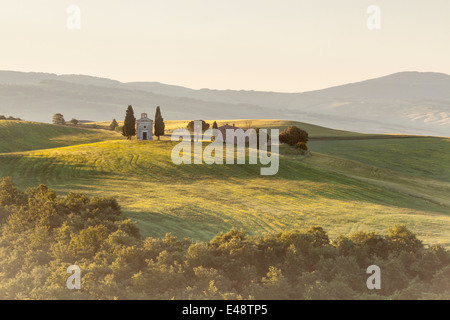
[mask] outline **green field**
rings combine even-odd
[[[428,178],[450,182],[450,139],[434,138],[425,137],[423,138],[385,139],[381,141],[377,140],[348,140],[326,141],[311,141],[310,146],[314,151],[341,158],[349,159],[381,168],[394,170],[398,172],[415,175],[425,178]]]
[[[66,146],[102,141],[110,139],[116,139],[120,136],[116,133],[103,130],[90,130],[79,127],[67,126],[62,126],[40,123],[20,121],[0,120],[0,153],[32,150],[52,148]]]
[[[309,143],[312,156],[300,156],[285,146],[281,147],[280,170],[276,176],[259,176],[259,165],[173,165],[170,156],[174,143],[168,140],[139,142],[125,140],[119,135],[99,130],[62,134],[58,137],[73,137],[65,140],[68,147],[43,146],[56,141],[47,136],[32,149],[54,148],[42,150],[26,151],[10,153],[6,150],[21,151],[2,137],[5,132],[35,129],[14,128],[12,124],[1,132],[3,153],[0,157],[0,176],[10,176],[19,187],[24,188],[43,183],[63,193],[73,191],[118,198],[125,214],[137,222],[143,235],[159,237],[169,231],[178,236],[207,241],[219,231],[226,231],[233,227],[242,228],[251,235],[312,226],[322,226],[333,236],[358,230],[383,231],[397,223],[404,223],[426,243],[450,246],[450,177],[449,172],[450,140],[441,138],[406,138],[374,139],[378,136],[353,133],[304,124],[298,125],[309,131],[311,137],[323,138]],[[278,120],[253,120],[252,126],[280,128],[296,123]],[[90,137],[105,141],[84,143],[76,140]],[[184,122],[175,122],[167,126],[173,129],[184,126]],[[57,129],[77,129],[45,125]],[[27,126],[27,123],[17,122],[18,126]],[[332,140],[337,137],[347,140]]]

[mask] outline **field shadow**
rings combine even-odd
[[[101,171],[90,165],[81,163],[71,164],[64,162],[55,158],[14,154],[16,155],[0,155],[0,177],[10,177],[17,186],[22,189],[39,185],[44,183],[50,187],[59,189],[73,186],[81,190],[91,190],[96,180],[110,176],[110,172]]]

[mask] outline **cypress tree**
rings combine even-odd
[[[129,141],[130,139],[131,141],[131,137],[136,135],[136,119],[134,115],[134,111],[131,105],[129,105],[126,111],[126,114],[124,122],[123,131],[123,135],[127,137]]]
[[[160,140],[160,136],[163,136],[165,131],[165,127],[164,120],[162,117],[159,105],[156,110],[154,128],[154,135],[158,137],[158,140]]]
[[[115,118],[114,118],[111,123],[109,127],[109,129],[114,131],[119,125],[116,120]]]

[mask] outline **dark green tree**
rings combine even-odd
[[[134,111],[131,105],[129,105],[126,111],[126,114],[124,122],[123,131],[123,135],[127,137],[128,140],[131,140],[131,137],[136,135],[136,119],[134,115]]]
[[[65,125],[66,123],[64,118],[62,114],[58,113],[56,114],[54,114],[52,122],[53,122],[53,124],[61,125]]]
[[[116,130],[117,127],[119,127],[119,125],[116,120],[115,118],[114,118],[109,126],[109,129],[113,131]]]
[[[161,113],[159,105],[156,110],[155,118],[154,131],[154,135],[158,137],[158,140],[160,140],[160,136],[163,136],[165,132],[165,128],[164,119],[163,120]]]
[[[201,121],[202,125],[202,132],[204,132],[209,129],[210,125],[203,120],[195,120],[197,121]],[[195,121],[190,121],[187,126],[187,128],[190,132],[194,132],[195,128]],[[198,136],[197,139],[196,137],[197,141],[198,141]]]
[[[291,145],[291,146],[295,146],[300,142],[304,142],[305,144],[308,142],[309,138],[308,133],[305,131],[295,126],[291,126],[287,129],[282,131],[279,136],[279,140],[281,143],[285,143]]]
[[[73,118],[72,118],[70,122],[74,125],[77,125],[79,122],[77,119]]]
[[[201,121],[202,123],[202,131],[204,132],[210,128],[210,124],[207,123],[203,120],[195,120],[197,121]],[[190,121],[187,126],[187,129],[192,132],[194,131],[194,121]]]

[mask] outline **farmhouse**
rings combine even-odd
[[[141,118],[136,121],[137,125],[136,136],[137,136],[137,140],[153,140],[153,120],[152,120],[147,117],[147,113],[141,113]]]
[[[258,164],[258,155],[261,164],[267,165],[270,164],[270,167],[261,167],[261,175],[273,175],[277,173],[279,168],[279,150],[278,146],[279,140],[279,129],[271,129],[271,138],[275,141],[269,153],[267,148],[268,146],[266,139],[268,135],[265,130],[250,129],[246,131],[242,129],[227,125],[212,130],[215,139],[212,139],[210,144],[205,147],[203,146],[204,137],[202,121],[194,121],[194,140],[190,131],[186,129],[177,129],[172,133],[171,140],[174,142],[179,142],[172,150],[171,157],[172,161],[175,165],[188,164],[192,164],[192,143],[194,148],[193,153],[193,164],[223,164],[225,158],[227,164],[244,164],[248,161],[249,164]],[[208,133],[209,140],[211,138]]]
[[[243,133],[240,131],[236,132],[234,131],[238,130],[242,128],[236,127],[234,123],[233,124],[232,126],[227,123],[225,125],[218,127],[218,129],[221,133],[223,138],[223,142],[225,142],[229,141],[232,143],[236,144],[237,142],[237,136],[241,135]],[[232,134],[227,136],[227,130],[233,130],[234,135]],[[247,134],[245,137],[245,143],[248,143],[249,139],[249,137]]]
[[[222,142],[227,142],[231,143],[235,145],[239,143],[239,141],[245,141],[245,144],[248,144],[251,138],[255,138],[255,141],[260,141],[257,137],[259,131],[254,131],[255,129],[244,130],[243,128],[236,127],[234,122],[232,126],[227,123],[217,129],[222,133]],[[267,135],[267,140],[265,143],[266,147],[271,145],[271,140],[269,135]],[[228,130],[228,135],[226,134]]]

